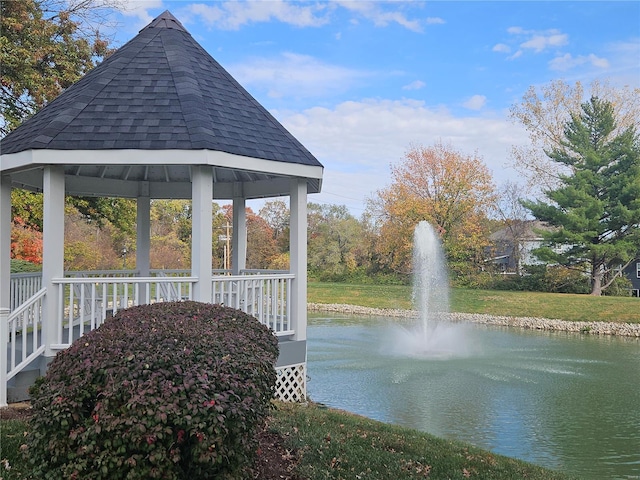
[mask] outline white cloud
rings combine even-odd
[[[508,33],[511,34],[517,35],[526,33],[526,31],[521,27],[509,27],[507,30]]]
[[[326,24],[330,21],[330,17],[339,7],[356,16],[350,20],[356,24],[359,18],[373,22],[377,26],[385,27],[395,23],[409,30],[419,32],[424,29],[421,20],[409,18],[399,7],[400,3],[389,2],[349,1],[313,2],[291,2],[284,0],[270,0],[249,2],[237,1],[203,2],[186,5],[185,12],[194,17],[184,21],[203,21],[211,28],[216,28],[228,30],[236,30],[247,24],[276,21],[300,27],[318,27]],[[442,24],[445,20],[430,17],[423,21],[427,24]]]
[[[348,10],[372,22],[377,26],[385,27],[392,23],[396,23],[412,31],[418,32],[422,32],[423,29],[420,20],[410,19],[403,13],[399,10],[391,10],[387,7],[394,6],[394,2],[387,2],[383,3],[367,1],[359,1],[347,0],[345,1],[336,1],[335,3]],[[382,8],[383,6],[388,8]]]
[[[296,4],[280,0],[242,2],[232,1],[216,2],[212,4],[204,3],[197,3],[188,5],[186,10],[205,22],[208,26],[228,30],[236,30],[247,24],[273,21],[274,20],[300,27],[316,27],[326,24],[329,19],[326,13],[332,9],[330,4],[317,3],[311,4]]]
[[[503,53],[507,53],[511,52],[511,47],[503,43],[498,43],[500,44],[496,44],[492,49],[492,51],[497,52]]]
[[[594,54],[590,54],[588,57],[590,63],[594,66],[600,68],[605,69],[609,68],[609,62],[607,59],[598,57]]]
[[[439,17],[427,17],[426,22],[429,25],[444,24],[446,23],[445,20]]]
[[[632,38],[627,41],[611,43],[606,46],[606,50],[611,66],[607,72],[610,79],[617,85],[629,85],[636,88],[640,88],[640,79],[638,58],[640,58],[640,38]]]
[[[294,93],[296,97],[313,97],[333,94],[346,91],[363,78],[369,75],[368,73],[347,68],[324,63],[313,57],[289,52],[286,52],[277,57],[267,58],[254,58],[245,63],[228,66],[228,70],[241,84],[254,90],[268,91],[271,97],[280,97]]]
[[[426,84],[425,82],[418,80],[416,80],[402,87],[403,90],[418,90],[423,88],[427,85]]]
[[[593,54],[587,55],[588,56],[580,55],[575,57],[568,53],[555,58],[549,62],[549,67],[551,70],[562,71],[566,71],[585,64],[593,66],[600,69],[609,69],[609,63],[607,59],[601,58]]]
[[[514,60],[522,56],[523,55],[523,51],[521,50],[519,50],[517,51],[508,57],[506,58],[509,60]]]
[[[118,9],[125,17],[133,17],[137,19],[136,24],[132,27],[136,32],[146,26],[154,19],[156,15],[151,15],[148,10],[165,8],[162,0],[117,0],[117,4],[119,5]]]
[[[569,40],[568,35],[563,33],[556,29],[543,30],[539,31],[535,30],[527,30],[521,27],[508,27],[507,32],[514,37],[511,38],[513,45],[506,43],[499,43],[494,46],[492,50],[496,52],[505,53],[510,53],[517,43],[519,50],[515,53],[507,58],[514,59],[522,55],[524,50],[532,50],[536,53],[540,53],[551,48],[557,48],[568,44]]]
[[[314,107],[298,113],[273,111],[275,115],[291,133],[303,143],[326,167],[322,193],[309,199],[347,205],[355,213],[360,213],[364,207],[364,200],[378,190],[389,185],[390,165],[399,162],[411,144],[431,145],[438,141],[448,143],[465,154],[478,154],[493,173],[496,184],[515,177],[515,172],[506,167],[512,145],[522,145],[528,142],[527,133],[504,117],[455,117],[445,109],[431,108],[421,101],[409,100],[366,100],[344,102],[332,108]],[[350,198],[341,198],[335,194],[343,195]]]
[[[486,103],[486,96],[480,95],[474,95],[468,99],[463,105],[466,108],[472,110],[480,110]]]
[[[535,34],[527,41],[520,44],[520,47],[526,49],[532,49],[537,53],[541,52],[551,47],[556,47],[566,45],[568,42],[568,35],[559,33],[554,30],[549,32],[540,34]]]

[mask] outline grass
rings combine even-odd
[[[24,442],[25,433],[28,428],[26,422],[19,420],[0,420],[0,479],[5,480],[21,480],[27,477],[29,471],[28,464],[21,454],[20,447]]]
[[[285,437],[286,444],[299,454],[298,472],[303,477],[311,479],[392,479],[396,480],[415,479],[463,479],[468,478],[494,480],[523,478],[537,480],[569,479],[566,475],[548,470],[528,463],[491,453],[463,443],[441,439],[419,431],[386,424],[362,417],[312,404],[307,405],[279,403],[270,427]]]
[[[320,405],[275,402],[276,406],[268,427],[284,439],[284,446],[298,459],[297,472],[301,477],[316,480],[341,479],[345,480],[370,479],[463,479],[468,478],[494,480],[522,478],[533,480],[567,480],[568,476],[521,461],[498,455],[458,442],[441,439],[419,431],[386,424],[344,412],[325,408]],[[28,464],[19,451],[29,424],[21,420],[1,420],[0,426],[0,477],[4,480],[21,480],[28,477]]]
[[[478,290],[474,289],[452,288],[451,293],[451,312],[476,313],[522,317],[533,317],[550,318],[571,321],[595,321],[640,323],[640,302],[637,298],[627,297],[617,297],[531,292]],[[411,286],[391,285],[365,285],[313,282],[308,283],[308,301],[312,303],[327,303],[348,304],[378,308],[411,309]]]

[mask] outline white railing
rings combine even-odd
[[[18,308],[42,288],[42,272],[30,272],[28,273],[19,273],[11,274],[10,281],[10,300],[9,308],[12,311]]]
[[[11,312],[18,308],[37,292],[42,288],[42,272],[26,272],[24,273],[13,273],[10,277],[10,301],[9,306]],[[103,270],[99,271],[77,271],[65,272],[65,276],[74,278],[79,277],[83,278],[98,277],[128,277],[135,276],[138,272],[127,270]]]
[[[46,289],[41,289],[15,310],[11,311],[7,319],[8,341],[8,353],[7,376],[5,381],[9,380],[27,366],[44,351],[45,347],[43,343],[41,335],[42,323],[42,305],[43,299],[46,293]]]
[[[294,334],[291,324],[291,284],[295,276],[287,273],[276,274],[260,274],[214,277],[212,281],[212,302],[239,309],[255,317],[263,324],[271,328],[278,336]]]
[[[6,328],[0,328],[0,348],[0,360],[0,406],[6,403],[6,382],[40,356],[45,350],[42,334],[43,312],[43,300],[46,295],[57,296],[58,311],[55,319],[55,344],[48,346],[55,351],[69,347],[75,339],[100,326],[107,318],[128,307],[159,302],[193,299],[193,287],[198,278],[187,276],[185,271],[165,272],[151,272],[152,277],[135,277],[131,271],[109,271],[107,276],[94,276],[97,272],[68,272],[66,277],[52,280],[58,291],[48,292],[43,288],[35,288],[41,285],[41,274],[12,274],[11,279],[11,309],[0,308],[0,325],[6,321]],[[291,318],[291,305],[292,285],[295,275],[275,270],[268,273],[244,270],[242,275],[231,275],[225,270],[212,278],[211,302],[239,309],[255,317],[263,324],[269,327],[279,336],[294,334]]]
[[[55,279],[53,283],[58,285],[58,301],[59,309],[56,322],[57,342],[52,348],[61,349],[68,347],[75,339],[98,327],[109,317],[116,314],[119,310],[133,306],[168,301],[191,300],[196,277],[172,276],[138,277],[87,277]],[[293,274],[281,273],[277,275],[229,275],[217,276],[212,279],[212,289],[211,302],[223,304],[243,311],[254,316],[262,323],[273,329],[277,335],[289,335],[294,333],[291,327],[290,316],[290,293]]]
[[[190,276],[191,271],[187,269],[150,269],[150,276],[158,276],[165,277],[170,276],[174,277],[179,276]],[[212,269],[212,275],[229,275],[233,272],[229,269]]]
[[[58,286],[58,313],[56,321],[57,344],[52,345],[53,349],[65,349],[77,338],[98,327],[109,317],[115,315],[118,311],[128,307],[160,302],[186,300],[192,299],[193,285],[197,279],[193,277],[91,277],[87,278],[68,278],[54,279],[53,283]]]

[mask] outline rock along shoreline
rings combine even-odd
[[[494,316],[485,314],[448,313],[449,321],[460,322],[469,322],[490,325],[516,327],[526,329],[571,332],[598,335],[610,335],[634,337],[640,337],[640,324],[605,322],[585,322],[529,317]],[[391,309],[382,309],[343,304],[329,304],[307,303],[307,311],[320,312],[326,312],[346,314],[402,318],[417,318],[417,312],[413,310]]]

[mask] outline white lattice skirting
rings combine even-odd
[[[275,396],[278,400],[290,402],[301,402],[306,400],[306,363],[276,368],[277,378]]]

